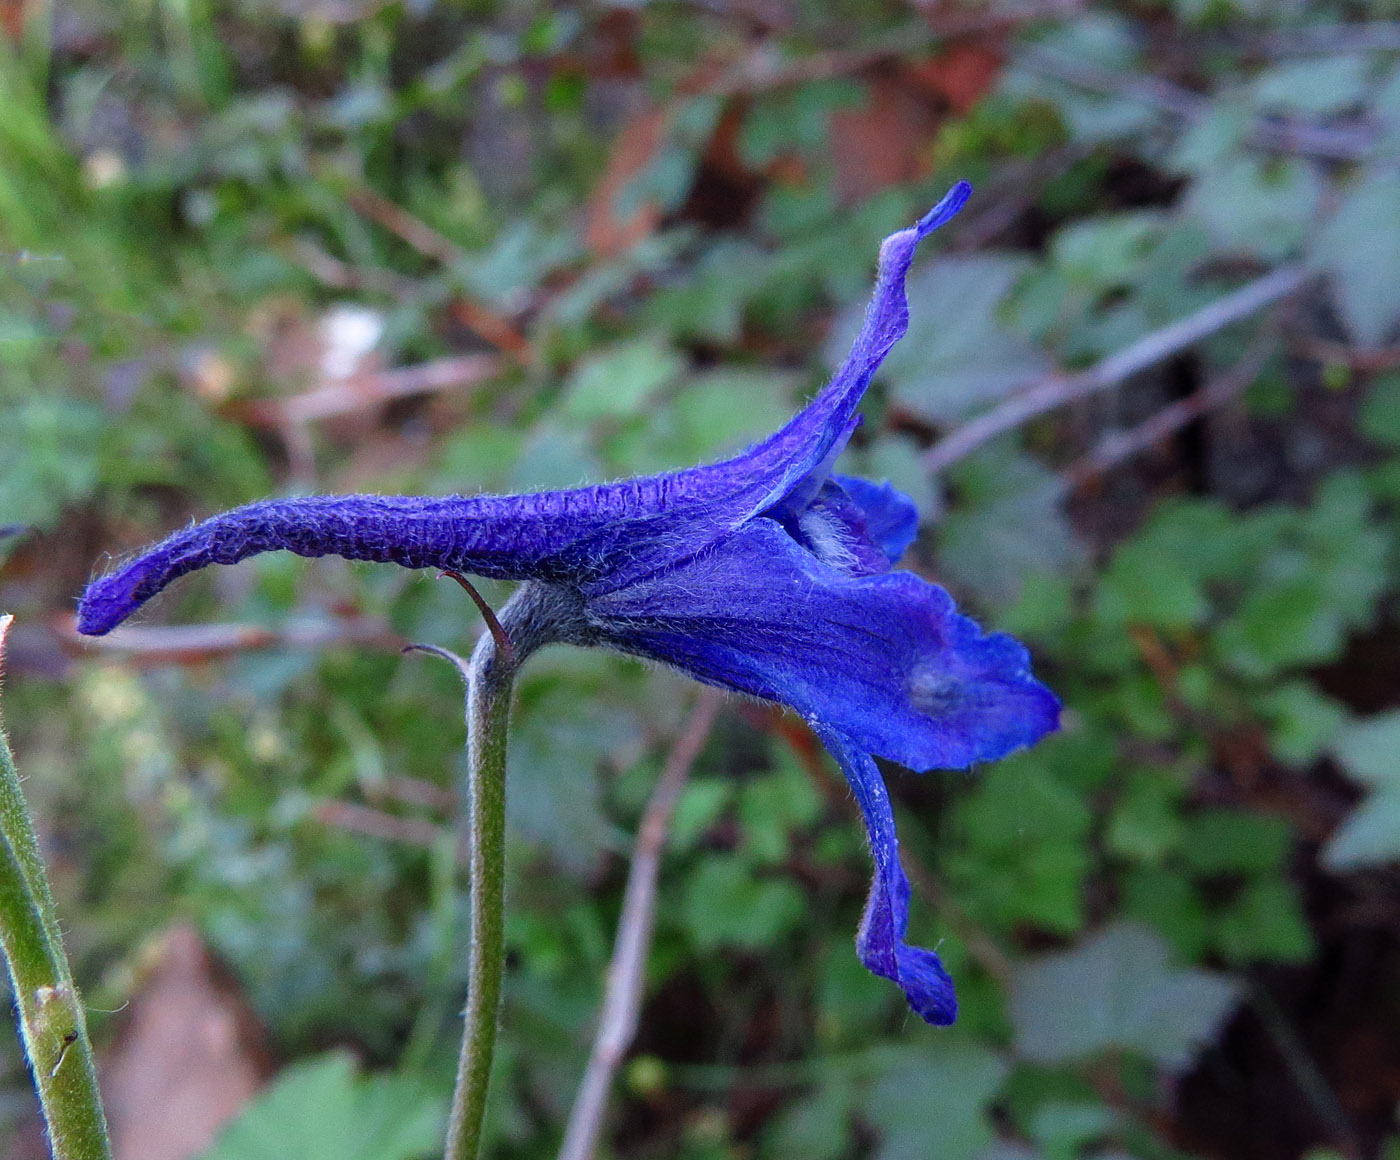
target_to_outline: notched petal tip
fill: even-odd
[[[936,953],[924,948],[901,943],[896,949],[899,976],[896,981],[905,995],[911,1009],[927,1023],[937,1026],[951,1025],[957,1019],[958,1005],[954,984]]]
[[[119,624],[134,610],[137,602],[132,599],[128,569],[100,579],[89,585],[79,603],[76,625],[77,631],[83,635],[96,636],[106,635]]]
[[[964,207],[972,192],[972,186],[967,180],[959,180],[948,192],[917,224],[915,228],[920,239],[949,221]]]

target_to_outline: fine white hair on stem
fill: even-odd
[[[558,1160],[591,1160],[595,1153],[614,1076],[636,1032],[644,988],[645,965],[653,931],[660,859],[674,810],[691,769],[712,730],[722,696],[715,690],[702,688],[682,734],[674,744],[641,818],[612,955],[605,978],[604,996],[590,1056],[569,1117]]]

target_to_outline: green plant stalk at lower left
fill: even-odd
[[[6,736],[0,724],[0,941],[9,971],[23,1042],[48,1129],[53,1160],[111,1160],[110,1145],[83,1008],[64,952],[47,877]],[[5,639],[13,617],[0,615],[0,671],[4,660]]]

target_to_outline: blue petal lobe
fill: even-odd
[[[860,509],[864,517],[869,536],[879,547],[892,566],[899,561],[915,538],[918,530],[919,514],[914,501],[887,482],[877,484],[857,477],[835,474],[832,479]]]
[[[604,644],[676,666],[703,681],[782,703],[842,731],[858,748],[918,769],[957,768],[1001,757],[1057,728],[1059,701],[1031,675],[1026,649],[1007,635],[984,635],[974,622],[958,614],[945,591],[906,571],[853,576],[821,560],[770,519],[759,518],[698,556],[619,591],[586,596],[585,613]]]
[[[856,939],[858,957],[871,972],[895,982],[903,990],[912,1010],[929,1024],[949,1025],[956,1019],[957,1005],[954,985],[935,951],[906,944],[910,887],[900,861],[892,807],[884,782],[873,760],[837,731],[819,721],[812,721],[812,727],[842,767],[864,817],[876,873]]]

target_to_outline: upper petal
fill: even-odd
[[[802,510],[820,491],[830,466],[856,426],[856,412],[873,375],[898,340],[907,332],[909,319],[905,281],[919,242],[958,213],[972,191],[968,182],[960,182],[915,225],[886,237],[881,247],[875,288],[861,329],[847,357],[827,386],[782,429],[730,460],[636,482],[654,489],[665,510],[660,520],[645,521],[629,528],[629,559],[620,561],[595,587],[599,592],[625,587],[658,568],[704,546],[753,517],[792,499],[791,507]]]
[[[802,548],[775,522],[761,517],[691,560],[623,589],[587,599],[586,613],[605,643],[677,666],[701,680],[787,704],[811,719],[837,729],[859,748],[919,769],[958,768],[995,759],[1033,742],[1058,725],[1059,701],[1031,675],[1026,649],[1007,635],[984,635],[972,621],[958,614],[945,591],[906,571],[862,576],[843,573]]]
[[[524,496],[434,497],[329,496],[267,501],[226,512],[176,533],[89,587],[79,608],[79,631],[104,634],[177,577],[212,563],[231,563],[260,552],[285,549],[309,556],[334,555],[420,567],[441,567],[505,579],[541,578],[585,584],[594,592],[620,588],[698,552],[803,486],[814,496],[822,486],[824,471],[852,429],[856,408],[876,368],[908,326],[904,281],[919,240],[959,210],[971,189],[961,182],[921,222],[886,239],[881,249],[879,275],[865,324],[845,364],[815,400],[778,432],[741,455],[723,463],[610,484]]]

